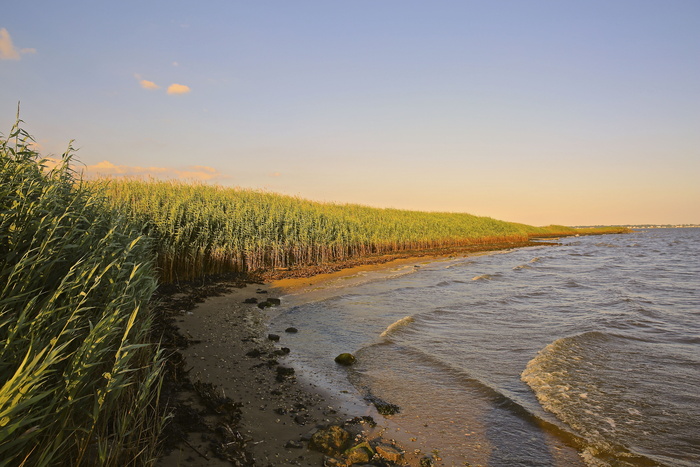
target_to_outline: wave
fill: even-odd
[[[649,446],[664,444],[672,446],[677,440],[669,440],[664,423],[655,412],[673,410],[661,401],[655,391],[648,391],[639,380],[645,364],[638,368],[633,365],[631,355],[643,354],[644,348],[626,337],[598,331],[592,331],[556,340],[541,350],[527,365],[520,378],[533,390],[542,407],[570,427],[585,440],[582,453],[583,460],[590,465],[657,465],[657,461],[633,450],[639,448],[643,451],[650,452]],[[643,374],[645,379],[653,379],[653,374],[649,371]]]
[[[484,274],[476,276],[472,278],[472,281],[488,280],[492,280],[497,278],[501,276],[501,274],[497,273],[495,274]]]
[[[533,267],[528,264],[521,264],[523,265],[519,265],[512,268],[513,270],[517,270],[530,269]]]
[[[396,331],[399,328],[405,326],[414,322],[414,318],[411,316],[407,316],[400,319],[388,326],[380,335],[380,337],[385,337]]]

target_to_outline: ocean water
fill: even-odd
[[[357,401],[369,395],[400,406],[401,412],[389,418],[426,453],[434,452],[443,465],[662,465],[683,466],[700,465],[700,229],[652,229],[621,235],[563,238],[558,246],[543,246],[477,256],[453,258],[350,276],[283,297],[283,305],[272,319],[270,329],[281,332],[288,326],[298,327],[299,333],[283,335],[284,344],[292,349],[291,357],[301,376]],[[353,352],[359,361],[349,369],[336,365],[332,359],[341,352]]]

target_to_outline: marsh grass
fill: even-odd
[[[192,279],[202,275],[233,271],[255,271],[267,269],[314,265],[360,257],[394,252],[492,243],[521,242],[536,236],[575,235],[575,229],[562,226],[536,227],[460,213],[436,213],[374,208],[358,205],[314,202],[294,197],[258,191],[172,181],[113,179],[100,182],[115,208],[125,209],[135,222],[146,226],[146,232],[154,239],[158,257],[157,263],[161,279],[167,282]]]
[[[149,342],[151,318],[147,303],[156,285],[150,244],[137,228],[110,208],[95,188],[82,182],[71,169],[71,147],[58,165],[50,169],[29,146],[31,138],[17,122],[7,138],[0,140],[0,349],[0,465],[148,465],[156,456],[156,439],[163,421],[157,410],[163,356],[158,347]]]

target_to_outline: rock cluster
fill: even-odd
[[[327,455],[323,466],[334,467],[358,465],[377,466],[400,465],[404,459],[404,452],[397,446],[388,443],[381,439],[369,441],[358,436],[354,437],[345,427],[334,425],[317,430],[313,435],[309,443],[309,448],[319,451]],[[353,423],[353,421],[349,421],[346,426]]]

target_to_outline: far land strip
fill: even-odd
[[[551,244],[540,242],[517,242],[435,250],[405,252],[297,269],[271,271],[258,276],[231,274],[190,282],[162,286],[155,298],[164,318],[161,322],[165,343],[171,353],[163,392],[174,415],[165,435],[166,453],[159,462],[158,466],[244,466],[399,465],[420,466],[441,465],[438,455],[421,449],[392,429],[391,423],[368,405],[349,412],[336,406],[333,395],[296,378],[292,368],[284,363],[289,350],[284,347],[284,332],[268,334],[265,308],[279,303],[276,298],[282,292],[364,269],[379,268],[452,256],[466,256],[478,252]],[[390,401],[373,401],[378,408],[391,407]]]

